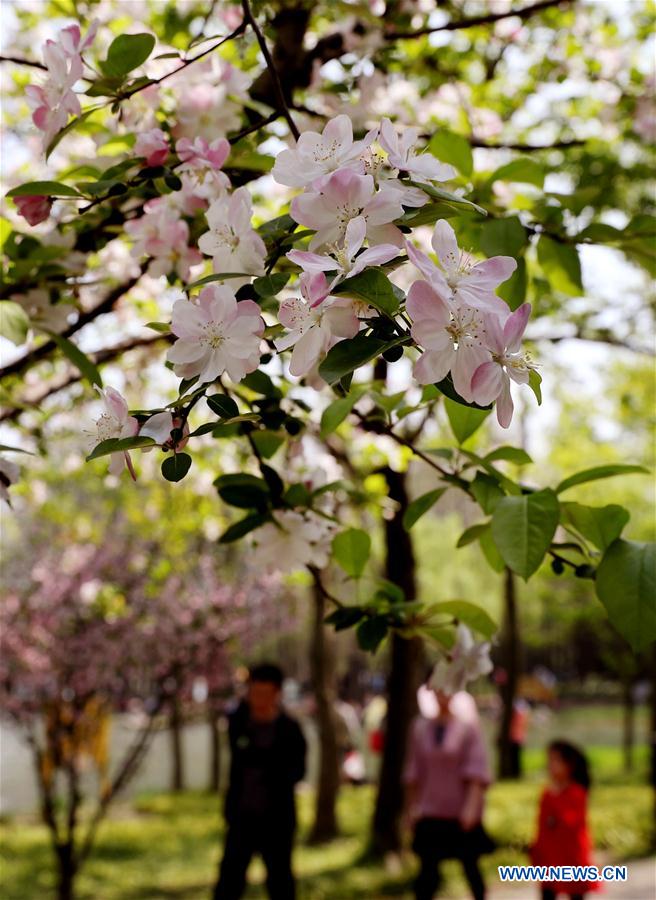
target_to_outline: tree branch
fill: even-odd
[[[401,39],[420,37],[440,32],[460,30],[482,25],[492,24],[508,18],[518,18],[523,21],[544,10],[553,7],[574,2],[574,0],[540,0],[542,1],[518,10],[512,10],[501,13],[493,13],[453,20],[441,26],[423,28],[412,31],[391,31],[384,34],[384,38],[389,41]]]
[[[136,285],[146,270],[144,265],[139,275],[110,291],[104,299],[92,309],[81,314],[76,322],[63,332],[62,336],[67,338],[76,333],[99,316],[112,310],[116,302]],[[0,379],[20,374],[37,362],[45,358],[55,351],[57,345],[54,340],[47,340],[32,350],[0,369]]]
[[[0,62],[7,62],[19,65],[22,65],[43,70],[47,70],[47,67],[43,63],[9,55],[0,55]]]
[[[278,71],[274,64],[264,36],[252,12],[249,0],[242,0],[242,6],[244,13],[244,23],[248,23],[255,34],[269,72],[271,76],[273,87],[279,110],[286,120],[292,134],[296,140],[300,137],[300,133],[294,121],[284,95]]]
[[[84,377],[78,372],[71,372],[59,382],[49,385],[38,394],[20,399],[17,406],[8,407],[0,413],[0,423],[4,422],[13,421],[24,412],[37,408],[48,398],[81,381]],[[112,361],[132,350],[150,346],[169,339],[167,335],[158,334],[152,337],[134,338],[97,352],[88,354],[89,358],[97,365]]]

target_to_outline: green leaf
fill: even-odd
[[[30,326],[30,321],[28,315],[20,304],[7,300],[2,300],[0,303],[0,336],[4,337],[15,345],[20,346],[25,342]]]
[[[466,211],[472,210],[487,217],[487,210],[457,194],[437,188],[433,185],[424,184],[410,181],[411,185],[418,188],[431,197],[436,200],[441,200],[455,205],[456,209],[464,207]]]
[[[100,68],[105,75],[112,76],[124,76],[141,65],[147,60],[155,46],[155,37],[147,33],[139,33],[137,34],[121,34],[113,40],[108,49],[106,60],[100,62]]]
[[[519,256],[528,242],[528,233],[516,215],[504,218],[492,219],[484,223],[481,230],[480,245],[485,254],[490,257],[498,255],[508,255],[514,257]]]
[[[465,406],[446,397],[444,403],[451,428],[459,444],[463,443],[479,428],[490,413],[489,409],[477,409],[469,406]]]
[[[572,487],[589,482],[619,475],[636,473],[643,474],[650,474],[647,469],[638,465],[612,464],[600,466],[590,468],[577,473],[565,479],[559,483],[555,490],[559,494]]]
[[[263,508],[269,501],[269,487],[265,480],[244,472],[219,476],[214,482],[220,497],[227,503],[238,508]]]
[[[269,375],[259,369],[247,375],[241,380],[241,384],[258,394],[269,397],[278,398],[282,396],[280,391],[275,385]]]
[[[470,492],[478,503],[485,514],[489,515],[493,513],[498,503],[505,495],[497,480],[491,476],[478,471],[470,486]]]
[[[145,323],[147,324],[144,326],[159,333],[165,334],[169,334],[171,329],[170,323],[154,322]]]
[[[428,144],[428,150],[441,161],[452,164],[464,175],[468,177],[473,173],[473,156],[470,143],[466,138],[445,128],[441,128],[431,138]]]
[[[125,452],[129,450],[155,446],[155,442],[152,438],[136,435],[125,438],[113,438],[107,439],[99,443],[85,459],[88,461],[116,452]]]
[[[542,405],[542,395],[541,388],[542,378],[536,370],[532,369],[529,372],[529,387],[533,392],[539,405]]]
[[[554,491],[550,489],[526,495],[506,497],[499,501],[493,514],[491,526],[493,539],[504,561],[509,568],[526,580],[538,569],[550,545],[559,521],[560,512],[558,499]]]
[[[285,441],[285,435],[269,430],[252,431],[251,438],[257,449],[261,457],[268,459],[272,457]]]
[[[80,192],[73,187],[56,181],[33,181],[21,185],[7,192],[6,196],[11,198],[25,196],[71,197],[81,197]]]
[[[413,526],[440,498],[445,492],[447,488],[439,488],[428,492],[420,496],[410,503],[405,511],[403,518],[403,527],[409,531]]]
[[[324,621],[327,624],[332,624],[337,632],[351,627],[359,622],[363,618],[365,614],[361,607],[354,606],[352,607],[343,606],[338,608],[325,618]]]
[[[267,297],[274,296],[282,290],[290,279],[290,273],[275,273],[273,274],[256,278],[253,282],[253,287],[258,296],[263,297]]]
[[[489,462],[500,460],[505,460],[510,461],[519,465],[524,465],[532,463],[532,459],[528,453],[523,449],[510,446],[502,446],[492,451],[483,458]]]
[[[610,621],[636,652],[646,649],[656,638],[656,545],[652,543],[641,543],[619,539],[611,544],[606,551],[596,573],[596,592],[607,611]]]
[[[543,187],[545,175],[544,167],[539,163],[529,157],[520,157],[496,169],[489,179],[490,183],[499,180],[512,182],[529,183],[541,188]]]
[[[584,537],[591,541],[599,550],[604,551],[614,540],[618,538],[630,518],[629,512],[622,506],[613,504],[602,507],[591,507],[572,502],[566,502],[561,504],[563,524],[569,524]]]
[[[206,398],[206,401],[209,407],[219,418],[226,419],[230,419],[239,415],[239,410],[236,402],[230,397],[224,394],[216,394]]]
[[[486,407],[483,407],[473,402],[465,401],[457,392],[454,386],[450,373],[440,382],[433,386],[442,394],[461,406],[470,408],[476,410],[484,410],[488,411],[492,408],[491,404]]]
[[[522,255],[517,260],[517,267],[514,273],[504,282],[497,288],[497,292],[506,302],[511,310],[515,310],[525,302],[528,283],[527,269],[526,262]]]
[[[371,539],[368,533],[360,529],[350,528],[335,535],[332,542],[332,550],[335,559],[346,574],[353,578],[360,578],[369,559],[371,548]]]
[[[257,513],[249,515],[230,526],[226,530],[219,539],[219,543],[225,544],[234,542],[262,525],[268,520],[268,516],[264,513]]]
[[[97,385],[102,388],[103,382],[99,371],[95,364],[73,343],[68,339],[61,335],[49,332],[51,338],[68,358],[78,369],[83,377],[92,385]]]
[[[323,411],[321,419],[321,437],[325,439],[328,435],[332,434],[345,419],[366,391],[365,387],[356,387],[344,397],[339,398],[334,401]]]
[[[187,290],[189,290],[215,282],[222,282],[225,280],[230,280],[236,278],[252,277],[245,273],[215,273],[203,277],[191,283],[187,286]]]
[[[163,460],[161,467],[161,471],[164,478],[171,482],[179,482],[185,477],[191,466],[192,462],[191,455],[184,453],[174,453]]]
[[[493,539],[491,528],[489,524],[479,535],[479,542],[484,556],[489,566],[497,573],[503,572],[506,566]]]
[[[360,332],[356,337],[338,342],[335,346],[331,348],[319,367],[319,375],[329,384],[333,384],[349,373],[373,360],[386,350],[405,342],[406,338],[400,337],[390,341],[386,341]]]
[[[388,624],[387,619],[383,616],[375,616],[366,619],[359,624],[356,630],[356,635],[360,649],[374,653],[386,636],[388,629]]]
[[[484,532],[489,529],[489,522],[485,522],[481,523],[478,523],[467,528],[460,536],[457,542],[456,547],[461,548],[470,544],[479,539]]]
[[[404,296],[392,283],[383,272],[378,269],[365,269],[364,271],[343,281],[334,289],[333,293],[338,295],[342,294],[363,299],[380,312],[391,317],[398,311],[400,299]]]
[[[537,244],[538,259],[545,274],[554,290],[573,296],[579,296],[583,291],[580,261],[578,251],[575,245],[559,242],[542,234]]]
[[[431,605],[431,611],[440,614],[449,614],[486,638],[490,639],[494,635],[498,628],[497,624],[482,607],[467,601],[455,600],[439,602]]]

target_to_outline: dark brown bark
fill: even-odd
[[[505,677],[500,686],[500,695],[502,703],[502,709],[498,735],[498,777],[504,779],[519,777],[515,767],[510,738],[513,710],[516,698],[520,667],[519,626],[514,574],[507,568],[504,577],[504,610],[500,644],[500,662],[505,672]]]
[[[73,846],[69,843],[64,844],[60,844],[55,847],[58,867],[57,884],[57,896],[58,900],[73,900],[74,896],[74,884],[76,872],[76,868],[74,857]]]
[[[310,668],[315,701],[319,746],[319,772],[313,824],[309,838],[310,843],[320,843],[333,839],[338,833],[336,803],[340,783],[339,754],[335,716],[334,662],[330,637],[324,624],[326,612],[326,598],[316,578],[313,590],[313,616],[310,646]]]
[[[221,785],[221,746],[220,715],[215,710],[210,709],[208,716],[208,725],[210,732],[210,759],[208,785],[208,791],[214,793],[219,793]]]
[[[171,790],[175,792],[184,790],[185,786],[185,773],[183,743],[182,725],[183,725],[180,707],[177,699],[172,702],[169,724],[169,728],[171,743]]]
[[[372,828],[372,852],[376,855],[399,851],[401,847],[401,830],[400,825],[404,804],[402,775],[410,726],[416,711],[416,696],[419,685],[423,645],[419,639],[405,639],[393,634],[391,642],[391,663],[388,684],[388,706],[385,741]],[[404,513],[408,506],[405,475],[386,468],[384,474],[387,481],[390,498],[398,505],[393,517],[385,522],[386,564],[386,578],[403,589],[406,602],[412,602],[416,596],[416,566],[411,538],[402,523]]]
[[[653,804],[652,831],[651,842],[652,848],[656,848],[656,643],[654,643],[651,652],[651,687],[650,710],[650,765],[649,782],[652,789],[653,799]]]

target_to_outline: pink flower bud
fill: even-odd
[[[19,214],[25,218],[30,225],[36,225],[44,221],[49,217],[52,205],[52,201],[49,197],[40,195],[26,195],[13,198],[19,213]]]

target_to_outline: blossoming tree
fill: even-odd
[[[471,151],[504,148],[479,134],[496,114],[492,135],[514,111],[494,93],[494,78],[509,47],[534,64],[558,65],[532,55],[533,25],[554,28],[562,15],[582,42],[595,40],[594,13],[587,28],[565,0],[459,14],[405,3],[353,4],[354,17],[340,24],[333,5],[243,3],[176,9],[174,26],[158,18],[124,29],[112,19],[112,5],[100,5],[98,21],[62,25],[44,44],[42,60],[13,58],[39,72],[22,90],[42,139],[42,157],[30,172],[43,177],[15,185],[5,247],[9,261],[3,304],[4,334],[22,346],[31,330],[37,336],[1,371],[12,387],[4,418],[29,426],[29,415],[78,376],[36,386],[24,376],[63,356],[100,393],[102,406],[89,461],[110,457],[111,472],[136,478],[141,452],[162,453],[161,476],[178,483],[192,470],[195,448],[228,441],[240,448],[231,471],[223,460],[214,484],[220,500],[241,513],[220,539],[252,545],[263,568],[312,570],[335,608],[329,619],[337,628],[355,627],[362,647],[374,650],[387,634],[432,636],[448,651],[458,621],[489,637],[490,626],[474,604],[455,601],[427,606],[386,581],[368,580],[357,604],[326,588],[323,572],[331,559],[355,582],[366,576],[372,541],[353,516],[345,529],[332,502],[344,483],[309,484],[286,465],[308,437],[326,442],[340,430],[354,429],[400,447],[431,470],[435,486],[409,504],[402,519],[407,531],[451,487],[479,506],[482,520],[464,533],[459,544],[478,541],[491,567],[529,579],[547,559],[555,570],[590,579],[615,626],[637,650],[656,638],[652,546],[625,538],[627,512],[615,506],[586,506],[570,499],[575,488],[592,480],[643,471],[630,463],[596,467],[593,460],[554,486],[540,471],[530,483],[516,473],[531,459],[521,447],[505,444],[477,454],[468,442],[492,412],[501,430],[511,428],[516,405],[540,404],[543,367],[524,348],[525,331],[556,307],[560,323],[569,326],[567,298],[582,295],[579,246],[607,242],[650,272],[654,263],[648,237],[654,218],[637,213],[618,228],[602,216],[616,201],[609,176],[603,200],[593,191],[594,139],[569,166],[577,175],[576,190],[546,190],[545,176],[557,172],[562,153],[585,144],[588,135],[543,146],[514,142],[500,165]],[[101,366],[146,346],[149,384],[129,392],[134,410],[114,384],[102,385]],[[439,37],[453,32],[472,35],[465,56],[449,45],[442,54],[464,93],[450,94],[414,66],[417,46],[431,71],[440,69]],[[454,437],[450,447],[429,447],[432,420],[446,413]],[[149,330],[117,342],[116,322],[136,309]],[[404,68],[424,86],[397,108],[393,100]],[[592,315],[574,316],[577,337],[604,338]],[[486,72],[475,112],[466,113],[478,76],[461,68],[477,62]],[[646,135],[648,123],[632,84],[636,135]],[[85,327],[100,326],[103,346],[85,350]],[[5,489],[17,477],[13,461],[2,470]]]

